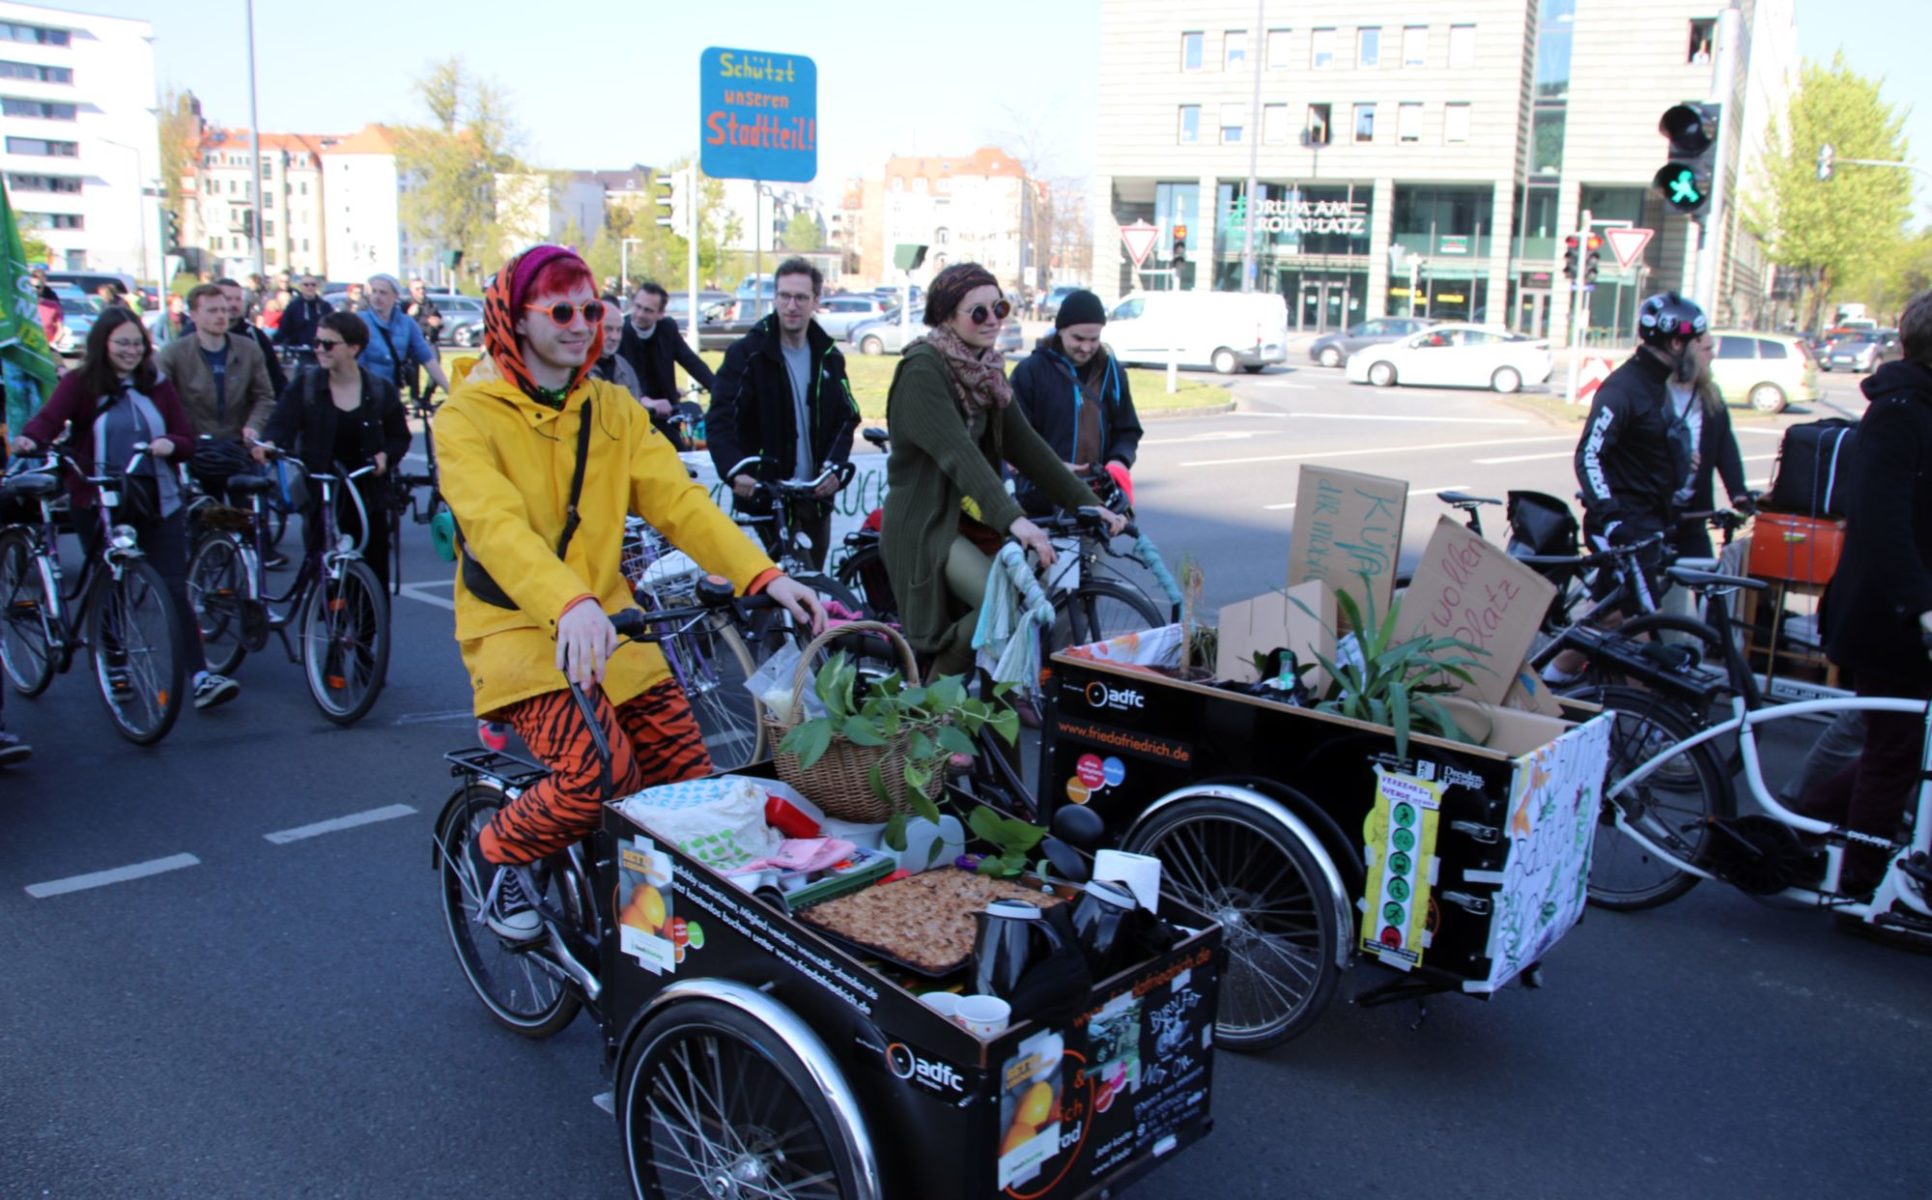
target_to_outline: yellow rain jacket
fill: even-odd
[[[459,570],[455,590],[456,637],[474,690],[476,714],[486,717],[521,699],[566,688],[567,680],[555,666],[557,620],[573,601],[589,593],[610,613],[636,605],[620,567],[625,514],[639,514],[706,570],[728,579],[740,595],[775,565],[692,479],[670,443],[652,428],[648,411],[617,385],[586,379],[570,393],[561,413],[534,402],[512,384],[485,372],[458,386],[434,419],[440,485],[470,553],[518,607],[500,608],[471,595]],[[613,704],[621,704],[668,677],[668,667],[656,646],[627,642],[613,655],[602,687]],[[562,561],[554,553],[564,525],[582,415],[587,400],[593,403],[593,424],[579,508],[581,523]]]

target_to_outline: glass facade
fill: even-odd
[[[1365,185],[1315,185],[1263,182],[1253,212],[1257,270],[1256,289],[1280,294],[1288,306],[1292,326],[1299,331],[1325,332],[1367,318],[1372,187]],[[1215,290],[1240,290],[1243,250],[1250,214],[1243,181],[1230,181],[1217,185],[1213,253],[1207,259],[1205,246],[1191,257],[1211,264]],[[1195,245],[1190,229],[1190,250]]]

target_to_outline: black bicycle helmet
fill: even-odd
[[[1672,338],[1694,338],[1708,331],[1708,318],[1697,304],[1673,290],[1653,295],[1642,301],[1638,311],[1638,329],[1640,342],[1666,347]]]

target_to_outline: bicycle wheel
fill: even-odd
[[[1605,908],[1627,911],[1657,906],[1683,895],[1699,880],[1614,828],[1617,813],[1652,842],[1686,863],[1699,864],[1712,835],[1712,821],[1735,814],[1735,800],[1729,781],[1708,744],[1672,755],[1658,770],[1634,786],[1624,787],[1623,778],[1675,743],[1692,736],[1700,726],[1683,708],[1654,692],[1615,684],[1586,689],[1579,697],[1611,711],[1614,719],[1598,834],[1592,856],[1588,886],[1589,902]]]
[[[47,592],[31,537],[17,528],[0,534],[0,661],[14,689],[24,696],[35,697],[45,691],[55,672],[51,623],[57,612]]]
[[[1259,1050],[1304,1033],[1327,1008],[1338,985],[1337,940],[1347,935],[1326,897],[1321,869],[1307,846],[1281,823],[1237,801],[1207,797],[1180,802],[1155,814],[1125,849],[1161,859],[1164,883],[1177,897],[1222,923],[1228,956],[1216,1017],[1216,1043],[1233,1050]]]
[[[1126,633],[1137,632],[1166,625],[1168,621],[1145,595],[1126,585],[1103,579],[1085,580],[1072,591],[1054,598],[1055,621],[1048,652],[1106,640]]]
[[[727,616],[717,612],[701,624],[659,644],[697,720],[715,771],[734,770],[763,758],[767,749],[762,706],[745,685],[756,668],[748,648]]]
[[[178,634],[184,622],[177,621],[174,602],[157,570],[142,558],[125,559],[119,580],[103,572],[92,591],[87,618],[87,642],[91,651],[99,694],[119,734],[138,745],[151,745],[167,735],[179,714],[185,693],[186,671]]]
[[[811,1070],[762,1021],[734,1007],[710,999],[675,1002],[643,1026],[618,1078],[620,1128],[635,1195],[645,1200],[704,1200],[716,1196],[783,1197],[792,1200],[840,1200],[869,1192],[854,1144],[857,1140]],[[830,1061],[818,1064],[820,1072],[838,1070]]]
[[[497,787],[472,780],[454,794],[439,826],[436,859],[440,877],[442,909],[452,948],[468,982],[495,1020],[513,1032],[531,1039],[546,1038],[569,1025],[581,1007],[581,997],[536,957],[542,950],[505,944],[483,921],[483,905],[497,868],[483,858],[475,841],[507,800]]]
[[[1593,656],[1580,684],[1559,689],[1560,695],[1577,696],[1580,690],[1615,685],[1657,693],[1670,699],[1678,710],[1690,716],[1695,727],[1716,723],[1729,716],[1729,698],[1738,693],[1742,682],[1730,677],[1722,636],[1709,624],[1680,613],[1645,613],[1624,622],[1613,632],[1628,643],[1635,642],[1642,650],[1648,670],[1640,674],[1616,662]],[[1735,735],[1730,735],[1713,744],[1713,753],[1731,774],[1742,768],[1741,748]],[[1700,699],[1700,693],[1715,683],[1723,686],[1708,699]]]
[[[187,590],[202,640],[209,671],[232,676],[246,656],[245,618],[248,604],[247,568],[237,539],[225,534],[216,534],[203,539],[190,560]]]
[[[313,699],[326,717],[335,724],[352,725],[370,710],[384,685],[390,649],[390,616],[387,598],[373,571],[357,558],[343,562],[338,576],[326,570],[311,592],[302,620],[302,658],[305,677]]]

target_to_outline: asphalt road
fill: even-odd
[[[446,570],[409,528],[390,688],[360,728],[339,731],[314,712],[295,668],[270,652],[243,665],[241,700],[205,717],[189,713],[161,748],[141,751],[114,738],[83,675],[64,676],[37,702],[8,697],[7,718],[40,752],[0,784],[0,1197],[498,1197],[623,1195],[622,1161],[612,1121],[591,1100],[603,1088],[594,1033],[584,1022],[539,1045],[500,1032],[467,990],[441,932],[429,847],[431,821],[451,785],[439,753],[471,740],[466,690],[450,634]],[[1386,976],[1358,968],[1328,1016],[1305,1038],[1260,1057],[1218,1057],[1212,1134],[1130,1193],[1151,1198],[1319,1196],[1784,1197],[1925,1195],[1926,1080],[1932,1079],[1932,962],[1840,933],[1824,914],[1776,910],[1708,883],[1672,906],[1639,915],[1593,913],[1549,958],[1542,990],[1511,989],[1490,1002],[1438,997],[1417,1029],[1417,1004],[1358,1009],[1347,998]],[[1242,414],[1150,425],[1137,480],[1147,527],[1172,555],[1188,550],[1205,565],[1210,603],[1242,598],[1282,579],[1298,461],[1328,460],[1410,480],[1416,489],[1536,487],[1566,495],[1570,427],[1489,396],[1350,389],[1335,371],[1299,370],[1239,381]],[[175,869],[53,895],[42,885],[172,859]],[[1768,476],[1775,435],[1741,432],[1753,477]],[[1417,550],[1439,506],[1424,494],[1412,499],[1408,545]],[[1799,750],[1776,745],[1773,777]],[[1850,400],[1848,381],[1831,379],[1832,399]]]

